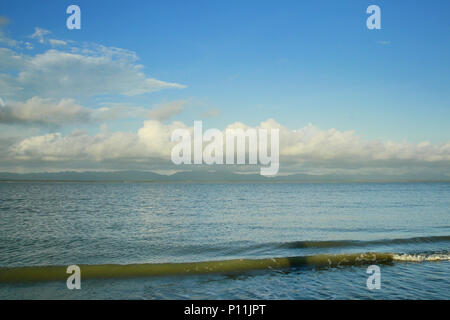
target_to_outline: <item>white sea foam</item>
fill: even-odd
[[[396,261],[416,262],[431,261],[445,261],[450,260],[450,254],[445,253],[447,254],[394,254],[393,256],[393,260]]]

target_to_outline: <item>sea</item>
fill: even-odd
[[[0,299],[428,299],[450,299],[450,183],[302,183],[184,182],[0,182]],[[73,278],[68,266],[79,267],[80,289],[71,287]]]

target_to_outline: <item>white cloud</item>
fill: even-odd
[[[53,46],[63,46],[67,45],[67,42],[62,40],[54,39],[48,39],[49,43]]]
[[[157,79],[147,77],[143,71],[144,67],[136,63],[137,59],[135,53],[124,49],[106,47],[99,45],[91,45],[84,47],[71,47],[64,51],[52,49],[33,56],[17,53],[10,49],[0,48],[0,71],[13,71],[13,73],[0,73],[0,95],[17,100],[26,99],[38,95],[43,97],[64,98],[79,98],[83,97],[110,94],[119,94],[132,96],[170,88],[185,88],[184,85],[162,81]],[[43,36],[44,32],[39,28],[35,37]]]
[[[100,103],[101,108],[96,109],[92,109],[93,118],[100,121],[104,121],[117,119],[132,118],[138,118],[142,119],[147,117],[148,109],[143,107],[121,103],[109,102],[104,102]]]
[[[108,164],[109,169],[117,169],[125,164],[131,167],[136,165],[151,166],[155,170],[173,170],[175,166],[170,162],[170,154],[174,143],[170,142],[171,133],[177,128],[192,128],[181,122],[162,123],[185,110],[187,101],[180,100],[164,103],[151,110],[137,106],[120,103],[100,103],[101,108],[91,110],[80,105],[73,99],[110,94],[118,94],[132,96],[170,88],[182,89],[184,85],[163,81],[147,76],[134,51],[94,44],[82,44],[50,38],[50,31],[37,27],[32,37],[42,44],[50,46],[54,48],[36,55],[25,54],[15,48],[22,47],[32,49],[31,43],[12,40],[5,35],[3,28],[9,21],[4,17],[0,17],[0,42],[12,48],[0,48],[0,125],[15,123],[28,124],[62,125],[109,120],[125,116],[150,117],[137,132],[109,132],[106,127],[94,135],[77,130],[67,135],[58,132],[45,134],[33,132],[30,137],[6,137],[7,131],[2,131],[0,165],[11,163],[18,166],[22,163],[39,167],[57,166],[63,168],[79,162],[88,169]],[[260,123],[258,127],[267,129],[278,128],[280,133],[280,171],[317,170],[324,172],[345,172],[349,170],[375,171],[381,168],[386,172],[406,171],[419,168],[439,168],[443,174],[449,174],[450,162],[450,142],[441,144],[382,141],[364,141],[353,131],[323,130],[312,125],[296,130],[292,130],[281,125],[272,119]],[[221,110],[213,108],[202,114],[203,117],[217,116]],[[245,123],[231,123],[227,128],[249,128]],[[380,45],[389,45],[389,41],[381,41]],[[8,130],[16,130],[10,126]]]
[[[48,30],[42,28],[36,27],[34,33],[29,37],[35,39],[41,44],[43,44],[47,43],[54,47],[55,46],[65,46],[70,42],[74,42],[72,41],[66,41],[58,39],[54,39],[54,38],[47,39],[46,36],[50,35],[52,32]],[[33,49],[31,44],[27,42],[26,45],[29,46],[29,49]]]
[[[358,163],[364,166],[372,163],[412,161],[415,162],[429,162],[450,161],[450,143],[438,144],[432,144],[428,142],[424,142],[416,144],[404,142],[398,143],[399,142],[364,141],[353,131],[339,131],[335,129],[322,130],[310,124],[303,128],[293,131],[279,124],[272,119],[261,123],[261,127],[266,128],[280,128],[280,154],[286,161],[299,163],[305,163],[310,162],[315,164],[326,163],[324,164],[343,163]]]
[[[13,70],[21,67],[23,63],[23,55],[19,54],[8,48],[0,48],[0,70]]]
[[[0,124],[19,124],[42,125],[52,125],[57,126],[78,124],[81,123],[91,123],[118,119],[141,118],[146,118],[148,114],[149,110],[143,107],[136,106],[118,103],[100,103],[101,108],[86,108],[76,103],[74,99],[58,99],[34,97],[22,102],[5,103],[0,96]]]
[[[314,168],[319,169],[323,172],[338,172],[349,169],[370,170],[381,168],[386,172],[400,170],[437,167],[448,174],[450,163],[450,143],[434,144],[426,142],[418,144],[374,141],[364,141],[352,131],[342,132],[334,129],[322,130],[312,125],[307,126],[298,130],[291,130],[270,119],[260,124],[257,128],[264,128],[269,129],[276,128],[280,129],[280,170],[294,171]],[[174,122],[170,124],[165,124],[155,120],[149,120],[135,133],[129,133],[121,132],[109,133],[105,131],[95,135],[77,131],[67,136],[57,133],[36,136],[24,139],[10,147],[7,153],[9,158],[16,161],[24,160],[44,163],[48,161],[64,163],[64,161],[86,161],[97,164],[103,162],[111,165],[126,162],[131,165],[139,163],[146,164],[165,163],[165,169],[171,169],[170,153],[174,143],[170,142],[171,133],[177,128],[193,129],[181,122]],[[246,124],[239,123],[233,123],[226,128],[249,128]],[[205,169],[211,168],[205,165]]]
[[[171,132],[176,128],[185,126],[181,123],[176,122],[170,125],[165,125],[157,121],[151,120],[145,122],[143,127],[136,133],[117,132],[111,133],[104,130],[96,135],[90,135],[85,132],[77,130],[65,137],[60,133],[53,133],[27,138],[16,144],[11,148],[11,152],[14,158],[18,160],[63,161],[80,161],[84,160],[97,161],[125,160],[142,162],[147,161],[151,158],[157,158],[164,159],[170,156],[171,149],[167,147],[171,144],[170,139]]]
[[[52,33],[48,30],[41,28],[36,27],[35,30],[35,31],[30,37],[34,39],[37,39],[39,43],[43,44],[45,41],[45,36],[50,34]]]
[[[0,108],[0,123],[8,124],[15,123],[29,123],[61,125],[61,124],[70,123],[85,122],[90,120],[92,111],[77,104],[71,99],[61,99],[59,102],[52,99],[45,99],[38,97],[34,97],[24,102],[3,104]]]

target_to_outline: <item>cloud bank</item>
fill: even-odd
[[[270,118],[254,128],[280,129],[280,171],[295,171],[312,167],[327,172],[337,169],[391,168],[392,169],[410,167],[415,170],[419,167],[426,169],[438,168],[446,175],[450,174],[450,143],[436,144],[425,142],[419,144],[373,141],[364,141],[353,131],[339,131],[335,129],[323,130],[311,124],[298,130],[291,130]],[[103,132],[93,135],[80,131],[75,131],[65,136],[60,133],[52,133],[26,138],[10,146],[4,156],[10,161],[18,163],[24,161],[44,165],[48,162],[82,162],[86,164],[91,163],[97,167],[100,162],[108,163],[109,169],[116,163],[119,169],[124,162],[133,167],[133,163],[139,163],[140,168],[154,169],[156,165],[166,168],[177,167],[171,163],[170,156],[171,150],[174,145],[170,140],[171,134],[176,128],[193,128],[179,121],[168,124],[155,120],[147,120],[136,133],[116,132]],[[239,128],[246,129],[250,127],[242,123],[236,122],[224,128]]]

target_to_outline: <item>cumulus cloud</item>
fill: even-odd
[[[18,160],[66,161],[78,161],[82,160],[101,161],[107,159],[112,159],[121,158],[119,159],[133,158],[133,156],[129,157],[123,153],[126,149],[131,150],[130,154],[143,156],[139,149],[135,147],[139,144],[135,136],[136,135],[120,132],[110,134],[103,133],[93,136],[81,131],[76,131],[64,137],[59,133],[52,133],[28,138],[13,146],[12,150]]]
[[[127,160],[132,161],[147,161],[152,158],[159,158],[166,161],[170,156],[171,148],[168,146],[174,144],[170,141],[170,137],[173,130],[177,128],[186,128],[186,126],[179,122],[175,122],[169,125],[165,125],[156,120],[147,120],[137,133],[116,132],[112,133],[103,131],[95,135],[90,135],[83,131],[77,130],[68,135],[64,136],[60,133],[53,133],[27,138],[14,145],[10,150],[13,157],[19,160],[64,161],[81,161],[85,160],[96,161],[105,161],[116,160],[123,161]]]
[[[279,128],[280,138],[280,170],[294,171],[307,168],[321,168],[323,172],[337,172],[348,169],[370,169],[383,168],[384,172],[398,168],[414,168],[414,169],[439,167],[444,174],[448,174],[450,167],[450,143],[432,144],[427,142],[414,144],[401,142],[364,141],[352,131],[339,131],[334,129],[322,130],[312,125],[296,130],[289,129],[271,119],[260,123],[256,128],[272,129]],[[113,133],[103,132],[93,135],[77,131],[69,135],[64,136],[59,133],[54,133],[26,138],[10,147],[7,153],[9,158],[18,161],[24,160],[44,163],[48,161],[64,163],[64,161],[91,161],[91,163],[151,163],[165,163],[165,168],[170,168],[171,164],[170,155],[174,143],[170,140],[173,130],[180,128],[189,129],[192,133],[192,128],[183,123],[178,121],[168,124],[164,124],[156,120],[149,120],[135,133],[117,132]],[[251,127],[239,122],[230,124],[227,128],[236,128],[247,129]]]
[[[351,164],[356,163],[367,165],[373,162],[379,163],[383,162],[408,161],[427,163],[443,161],[450,162],[450,143],[438,144],[432,144],[428,142],[424,142],[416,144],[404,142],[380,141],[364,141],[353,131],[339,131],[333,128],[328,130],[323,130],[311,124],[298,130],[291,130],[277,123],[272,119],[261,123],[261,128],[279,128],[280,132],[280,153],[286,161],[301,163],[311,162],[315,164],[323,163],[328,164],[346,163]]]
[[[100,103],[101,107],[97,108],[86,108],[76,103],[74,99],[58,99],[35,97],[31,98],[23,102],[18,102],[6,103],[0,96],[0,124],[18,124],[41,125],[51,125],[55,126],[72,125],[82,123],[92,123],[117,119],[134,118],[147,118],[148,109],[142,107],[118,103]]]
[[[10,104],[6,104],[2,101],[0,105],[0,123],[8,124],[15,123],[49,124],[58,125],[69,123],[85,122],[90,120],[92,111],[79,105],[72,99],[62,99],[58,101],[49,98],[45,99],[38,97],[34,97],[24,102],[19,102]]]

